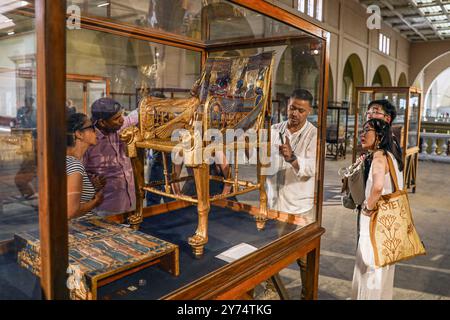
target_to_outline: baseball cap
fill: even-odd
[[[93,103],[91,109],[92,115],[92,119],[95,120],[107,120],[112,117],[120,111],[122,110],[122,107],[119,102],[111,98],[100,98]]]

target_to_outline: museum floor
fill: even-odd
[[[417,193],[410,196],[415,222],[429,254],[398,265],[396,270],[394,299],[450,299],[450,243],[448,235],[450,230],[450,185],[445,183],[448,179],[445,175],[449,170],[448,165],[422,161],[419,165],[418,187]],[[339,168],[348,164],[349,160],[326,161],[325,196],[323,224],[327,230],[322,239],[320,263],[319,299],[331,299],[344,300],[350,297],[351,285],[354,263],[354,253],[356,245],[356,217],[352,211],[343,208],[340,204],[339,190],[340,186],[339,179],[336,173]],[[37,298],[39,294],[38,280],[27,271],[17,268],[14,256],[0,256],[0,288],[10,288],[0,292],[0,299],[22,299]],[[161,283],[167,283],[164,273],[150,269],[145,276],[139,274],[117,282],[102,290],[106,299],[153,299],[159,297],[153,295],[151,287],[157,286],[156,282],[151,283],[147,282],[141,283],[143,278],[156,279],[152,274],[156,272]],[[297,265],[292,265],[280,274],[292,299],[299,299],[301,283]],[[219,267],[221,263],[214,258],[210,261],[195,261],[187,255],[180,258],[192,272]],[[245,224],[247,218],[232,215],[234,219],[240,219],[239,225],[246,229],[244,233],[248,235],[246,241],[256,246],[262,245],[252,223]],[[211,240],[211,249],[220,252],[235,238],[229,228],[222,233],[229,236]],[[266,292],[261,284],[255,289],[256,299],[278,299],[278,295]],[[144,230],[152,234],[160,231],[154,229],[153,223],[144,223]],[[4,227],[11,227],[10,223],[0,223],[0,235],[7,232]],[[221,220],[225,212],[218,211],[212,220]],[[180,279],[180,283],[174,282],[172,290],[189,279]],[[136,289],[133,293],[126,290],[130,285],[134,285]],[[3,218],[10,222],[6,209]],[[26,217],[21,217],[23,223],[27,221]],[[187,218],[180,216],[182,220]]]
[[[448,164],[444,164],[429,162],[419,162],[417,194],[410,194],[410,200],[417,228],[425,244],[428,254],[400,264],[396,266],[394,300],[419,300],[450,299],[450,188],[449,177],[450,169]],[[336,173],[339,168],[346,165],[350,160],[326,161],[325,191],[326,189],[323,217],[323,225],[327,230],[322,238],[320,262],[319,291],[319,299],[326,300],[333,299],[342,300],[349,299],[351,292],[351,284],[355,259],[356,237],[356,218],[352,211],[345,209],[340,205],[339,190],[339,179]],[[301,282],[299,278],[298,266],[293,266],[281,272],[282,279],[285,284],[292,299],[299,299]],[[277,294],[265,294],[262,290],[259,299],[278,299]]]

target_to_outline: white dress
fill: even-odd
[[[393,296],[395,264],[381,268],[376,268],[375,265],[373,248],[371,243],[369,230],[370,224],[370,217],[361,214],[360,221],[360,234],[356,256],[356,261],[354,271],[352,286],[352,299],[357,300],[392,300]],[[393,192],[393,187],[390,175],[388,172],[385,176],[384,188],[382,194],[385,195]],[[399,171],[397,162],[391,153],[389,154],[393,160],[394,166],[398,179],[399,188],[403,189],[403,173]],[[372,168],[371,166],[365,190],[366,199],[368,198],[373,184],[372,173]]]

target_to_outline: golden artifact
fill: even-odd
[[[397,177],[391,157],[387,156],[391,176],[395,188],[393,194],[385,195],[377,203],[378,210],[371,218],[370,232],[371,240],[374,251],[375,264],[378,268],[393,264],[400,261],[412,258],[416,256],[426,254],[425,249],[421,241],[414,225],[408,198],[407,191],[399,189]]]
[[[34,148],[33,133],[31,129],[13,129],[10,134],[0,134],[0,147],[2,151],[0,155],[0,159],[2,163],[13,162],[29,159],[34,157]]]
[[[143,98],[139,105],[139,128],[130,128],[121,134],[121,139],[127,143],[127,154],[132,160],[136,183],[137,211],[128,217],[128,222],[137,229],[143,218],[142,207],[145,191],[192,203],[198,207],[198,227],[193,236],[189,238],[189,242],[196,256],[201,256],[208,239],[208,218],[210,203],[253,191],[260,190],[260,211],[256,218],[258,229],[263,229],[268,216],[264,177],[260,174],[262,167],[259,150],[263,145],[259,140],[251,143],[237,139],[223,145],[217,141],[205,141],[204,136],[208,129],[214,129],[225,139],[226,130],[239,130],[241,133],[253,128],[258,134],[261,129],[270,129],[270,93],[274,52],[265,52],[254,56],[226,58],[222,57],[208,58],[201,76],[191,89],[191,97],[186,99],[161,99],[148,96]],[[172,186],[193,177],[180,178],[175,174],[168,174],[166,154],[175,152],[183,156],[183,164],[192,169],[197,193],[196,197],[188,196],[175,191]],[[210,176],[208,160],[202,155],[211,154],[218,150],[225,151],[234,151],[234,177],[222,177]],[[144,161],[145,149],[151,149],[163,152],[163,160],[165,181],[151,182],[148,186],[144,182]],[[255,146],[258,153],[257,168],[258,182],[241,181],[238,176],[239,168],[237,161],[237,150],[247,150]],[[232,186],[233,192],[211,196],[209,190],[209,180],[216,180]],[[164,192],[154,187],[159,185],[165,185]]]

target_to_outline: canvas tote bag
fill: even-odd
[[[397,177],[392,159],[389,154],[387,158],[389,166],[390,175],[394,186],[394,193],[382,196],[378,203],[378,210],[371,216],[370,231],[370,237],[374,252],[375,264],[378,267],[382,267],[420,255],[426,254],[424,246],[420,239],[413,222],[407,191],[399,189]]]

